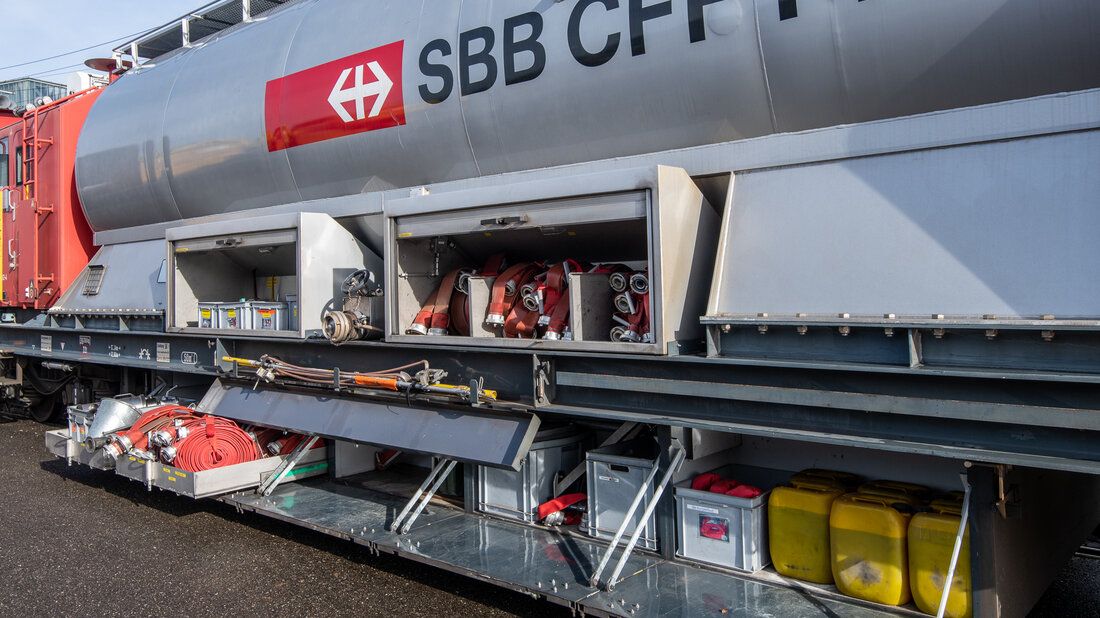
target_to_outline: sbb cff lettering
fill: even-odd
[[[424,76],[437,79],[418,85],[420,96],[426,103],[440,103],[449,98],[455,87],[455,75],[447,59],[457,54],[458,84],[461,96],[483,92],[495,85],[502,68],[505,85],[514,85],[535,79],[543,73],[546,65],[546,47],[539,41],[544,32],[544,18],[539,12],[527,12],[505,19],[500,33],[501,67],[493,53],[498,41],[497,31],[486,25],[460,33],[456,51],[447,39],[435,39],[424,45],[419,56],[419,69]],[[584,19],[600,10],[611,12],[620,9],[620,0],[578,0],[569,15],[566,31],[568,47],[573,58],[584,67],[598,67],[609,61],[618,51],[623,35],[619,32],[608,32],[602,46],[586,48],[581,39],[581,26]],[[645,55],[645,22],[672,15],[672,0],[665,0],[647,4],[646,0],[626,0],[629,22],[628,32],[631,56]],[[686,0],[688,20],[688,42],[693,43],[705,40],[704,6],[725,0]]]

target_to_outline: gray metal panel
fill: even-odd
[[[1100,291],[1082,283],[1100,278],[1100,249],[1094,241],[1100,222],[1094,199],[1100,192],[1100,132],[1093,131],[750,172],[735,176],[733,208],[726,215],[724,238],[708,314],[865,315],[972,316],[1094,318],[1100,315]]]
[[[681,167],[692,176],[726,174],[733,170],[748,170],[887,153],[899,151],[993,141],[1094,128],[1100,123],[1100,89],[860,124],[710,145],[495,176],[460,180],[430,186],[431,196],[446,194],[458,204],[456,193],[476,189],[498,190],[502,182],[519,185],[536,182],[550,189],[567,179],[571,189],[579,174],[622,172],[646,166],[665,165]],[[183,223],[208,222],[301,211],[325,212],[365,235],[379,253],[383,228],[378,217],[384,196],[388,212],[399,200],[408,200],[409,190],[393,190],[275,206],[244,212],[232,212],[190,220]],[[161,238],[174,223],[160,223],[95,232],[95,242],[102,245]],[[405,207],[423,204],[405,202]]]
[[[79,313],[83,311],[163,311],[166,307],[166,284],[158,280],[162,263],[165,258],[165,247],[163,241],[147,241],[122,245],[103,246],[88,264],[105,266],[99,293],[89,296],[83,294],[84,283],[89,271],[87,267],[75,279],[51,311],[55,313]]]
[[[882,606],[857,605],[858,601],[814,587],[797,585],[789,580],[775,583],[749,579],[671,562],[663,562],[653,567],[620,581],[613,592],[602,591],[583,600],[580,605],[588,613],[605,612],[611,615],[624,615],[633,618],[657,618],[719,616],[731,618],[755,618],[766,616],[817,618],[880,618],[895,617],[904,610]]]
[[[197,408],[203,411],[240,421],[405,450],[443,456],[467,462],[517,469],[531,444],[539,425],[538,417],[526,414],[500,413],[471,409],[467,411],[431,410],[329,396],[280,391],[236,385],[219,380],[214,383]]]
[[[947,0],[912,3],[804,3],[800,17],[779,22],[772,2],[726,1],[703,8],[703,25],[691,43],[686,3],[672,3],[670,15],[643,20],[644,50],[632,50],[629,7],[546,2],[476,3],[407,3],[380,10],[379,4],[305,0],[157,59],[156,65],[132,71],[105,90],[91,110],[78,147],[77,174],[82,200],[93,229],[101,230],[312,199],[723,142],[785,130],[833,125],[1100,86],[1097,28],[1100,4],[1063,0],[1047,11],[1027,0],[974,0],[964,9]],[[407,125],[266,153],[264,122],[265,83],[269,80],[395,41],[404,42],[402,86]],[[439,87],[438,80],[419,74],[419,53],[430,40],[443,38],[453,53],[432,58],[458,73],[458,31],[488,25],[496,32],[497,81],[488,91],[459,96],[457,86],[441,104],[424,104],[419,86]],[[537,79],[504,85],[502,52],[504,19],[527,11],[542,15],[546,66]],[[590,52],[618,34],[618,44],[606,63],[592,68],[579,64],[568,49],[568,22],[577,7],[584,7],[578,37]],[[526,68],[530,52],[520,53],[517,66]]]

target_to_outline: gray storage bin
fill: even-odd
[[[761,495],[750,499],[691,489],[692,478],[675,485],[675,492],[678,520],[678,556],[692,560],[748,572],[758,571],[770,563],[766,514],[771,489],[786,479],[789,473],[746,466],[727,466],[714,471],[719,476],[755,486],[764,491]]]
[[[225,329],[251,329],[252,312],[248,302],[225,302],[218,304],[218,328]]]
[[[251,314],[251,328],[258,330],[288,330],[288,304],[283,302],[252,301],[248,303]]]
[[[613,538],[634,498],[652,469],[658,453],[656,444],[650,439],[640,439],[616,444],[589,451],[587,455],[588,512],[585,532],[590,536],[609,540]],[[652,501],[654,485],[661,480],[658,475],[645,493],[645,497],[634,513],[625,531],[624,540],[635,531],[648,504]],[[655,518],[651,518],[639,538],[637,547],[655,551],[659,547]]]
[[[583,456],[582,437],[572,425],[540,430],[518,471],[482,466],[478,466],[477,507],[479,511],[507,518],[534,523],[538,518],[537,511],[539,505],[554,498],[554,486],[559,474],[565,475],[581,462]]]
[[[219,328],[219,306],[222,304],[218,302],[200,302],[198,305],[198,328]]]

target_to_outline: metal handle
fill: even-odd
[[[520,216],[498,217],[480,220],[480,224],[483,226],[505,226],[513,224],[520,224],[528,222],[529,218],[525,215]]]

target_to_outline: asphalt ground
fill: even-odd
[[[567,609],[492,585],[393,556],[373,556],[359,546],[290,524],[248,513],[209,499],[197,501],[161,491],[147,492],[143,486],[112,474],[76,465],[70,467],[44,450],[42,425],[24,419],[0,424],[0,616],[211,616],[244,615],[291,617],[304,616],[568,616]],[[1100,559],[1074,558],[1030,615],[1034,618],[1100,615]]]

